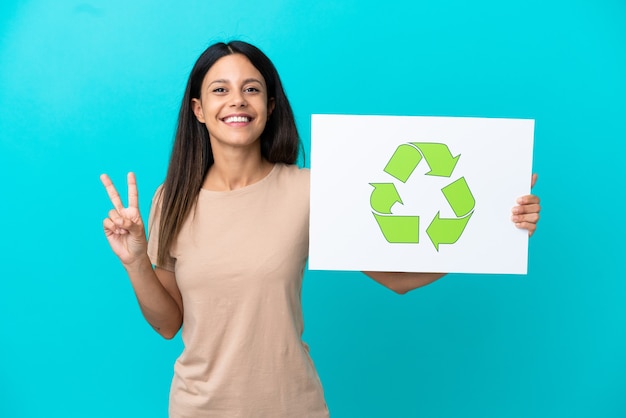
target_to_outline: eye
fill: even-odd
[[[213,93],[222,94],[220,93],[225,93],[226,91],[227,90],[223,87],[217,87],[212,90]]]
[[[249,93],[257,93],[261,91],[256,87],[252,87],[252,86],[250,87],[246,87],[244,90],[244,92]]]

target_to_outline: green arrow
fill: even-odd
[[[411,143],[415,146],[422,152],[431,170],[426,174],[431,176],[450,177],[458,161],[460,154],[455,157],[454,158],[446,144],[438,143]]]
[[[426,231],[437,251],[439,251],[439,244],[453,244],[459,239],[473,213],[472,211],[468,216],[461,218],[440,218],[439,211],[428,227]]]
[[[475,200],[464,177],[461,178],[446,186],[441,190],[457,217],[463,217],[473,210],[475,205]]]
[[[409,144],[401,144],[396,150],[384,169],[385,172],[404,183],[409,177],[421,160],[422,156],[418,150]]]
[[[370,185],[374,187],[370,199],[370,203],[373,210],[383,214],[391,214],[391,209],[396,202],[403,203],[393,183],[370,183]]]
[[[391,243],[419,243],[419,216],[386,216],[373,213],[374,216],[386,240]]]

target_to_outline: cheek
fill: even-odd
[[[272,113],[272,109],[273,107],[271,103],[264,99],[262,99],[259,103],[259,108],[258,106],[259,111],[268,116]]]
[[[215,102],[215,100],[211,101],[206,102],[204,107],[203,108],[203,113],[205,117],[205,118],[209,119],[213,118],[217,115],[219,114],[219,110],[220,108],[219,104]]]

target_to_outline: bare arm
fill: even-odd
[[[153,328],[165,338],[169,339],[174,337],[182,325],[182,316],[183,310],[182,299],[176,283],[174,273],[161,269],[154,270],[147,254],[147,243],[144,226],[138,207],[138,192],[134,173],[128,173],[128,207],[124,207],[118,192],[107,175],[103,173],[101,180],[114,207],[103,223],[105,235],[112,249],[122,263],[128,274],[144,317]]]
[[[382,272],[364,271],[365,274],[377,282],[399,294],[404,294],[411,290],[427,285],[446,275],[446,273],[419,273],[397,272]]]
[[[167,339],[173,338],[182,326],[183,311],[182,298],[178,289],[174,273],[157,267],[154,270],[146,254],[145,259],[132,266],[124,266],[129,276],[142,313],[147,322],[162,336]]]

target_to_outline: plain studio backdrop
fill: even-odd
[[[165,417],[173,363],[183,347],[179,338],[166,342],[145,323],[121,265],[108,247],[100,224],[111,206],[98,176],[107,171],[125,195],[125,172],[137,172],[143,214],[146,218],[152,194],[164,178],[178,110],[189,71],[198,55],[214,41],[241,39],[259,46],[276,64],[294,109],[309,164],[311,114],[413,115],[520,118],[536,120],[533,169],[541,175],[534,191],[542,197],[543,211],[538,233],[530,239],[528,276],[456,274],[404,296],[396,295],[356,272],[307,271],[303,291],[305,338],[320,374],[332,417],[626,417],[626,280],[619,260],[624,253],[623,189],[626,178],[621,163],[626,150],[626,4],[623,0],[575,1],[310,1],[224,2],[76,1],[20,1],[0,3],[0,170],[1,174],[0,417]]]

